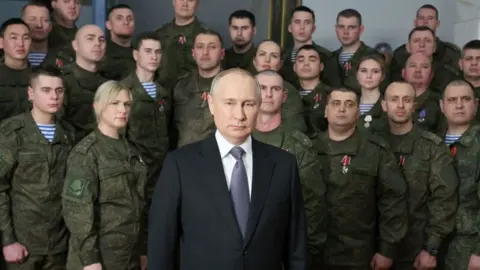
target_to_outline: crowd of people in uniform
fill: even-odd
[[[334,24],[340,47],[332,52],[312,41],[316,20],[315,13],[306,6],[296,6],[289,19],[288,30],[293,36],[293,47],[283,49],[276,41],[267,39],[255,45],[256,21],[251,11],[235,10],[228,20],[232,48],[226,49],[221,35],[195,16],[199,0],[173,0],[174,19],[158,29],[135,36],[135,14],[127,4],[116,5],[107,10],[107,35],[96,25],[75,26],[81,10],[80,0],[52,0],[50,8],[39,2],[27,3],[18,18],[10,18],[0,26],[0,44],[4,54],[0,70],[0,228],[6,269],[69,269],[73,270],[122,269],[147,269],[148,211],[163,162],[169,151],[211,136],[215,130],[208,99],[214,78],[226,70],[238,68],[250,72],[258,82],[262,97],[253,138],[288,151],[297,158],[308,230],[309,269],[429,269],[480,270],[480,189],[480,126],[476,117],[480,84],[480,40],[471,40],[461,49],[438,38],[439,12],[433,5],[423,5],[414,15],[414,27],[405,38],[406,43],[389,55],[371,48],[360,39],[364,30],[361,13],[351,8],[340,11]]]

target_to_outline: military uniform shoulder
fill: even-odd
[[[444,41],[442,41],[442,42],[446,49],[447,49],[459,54],[461,53],[461,49],[456,45],[450,42]]]
[[[165,23],[162,25],[156,30],[155,31],[155,32],[159,33],[157,32],[162,32],[173,26],[173,21],[171,21],[166,23]]]
[[[95,133],[96,132],[92,132],[89,134],[84,138],[76,145],[72,151],[73,152],[79,153],[85,155],[89,152],[92,146],[96,143],[98,138],[97,137]]]
[[[295,129],[291,132],[291,136],[298,142],[303,146],[306,148],[311,148],[313,147],[313,143],[308,136],[301,132]]]
[[[436,145],[443,144],[444,144],[444,142],[440,137],[433,133],[422,129],[420,129],[420,134],[422,138],[432,142]]]
[[[458,77],[462,75],[461,74],[459,70],[451,65],[447,63],[443,63],[442,68],[448,72],[453,74],[454,75]]]
[[[66,64],[68,65],[61,66],[59,69],[61,72],[63,76],[67,76],[74,73],[74,64]]]
[[[187,73],[182,73],[182,74],[178,76],[177,80],[177,84],[181,82],[189,81],[194,75],[194,73],[192,72],[185,72]]]
[[[9,136],[13,134],[18,130],[22,129],[25,125],[24,120],[24,114],[19,114],[21,115],[14,116],[4,120],[1,124],[0,127],[0,132],[5,136]]]
[[[398,47],[394,50],[394,54],[397,53],[408,53],[406,49],[406,45],[404,44]]]
[[[387,141],[385,139],[378,135],[369,134],[368,136],[367,134],[367,139],[369,142],[381,147],[381,148],[385,149],[389,149],[390,148]]]

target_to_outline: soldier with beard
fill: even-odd
[[[229,20],[229,31],[232,42],[232,47],[226,50],[223,65],[224,69],[228,69],[236,67],[244,69],[247,69],[254,57],[256,52],[253,42],[253,38],[256,32],[256,23],[254,14],[246,10],[237,10],[230,15]]]
[[[108,19],[106,22],[106,27],[109,32],[109,37],[106,42],[106,53],[104,59],[99,65],[98,69],[101,74],[108,79],[117,80],[123,79],[135,69],[135,62],[133,58],[132,37],[135,30],[135,16],[130,6],[124,4],[120,4],[112,7],[107,13]]]

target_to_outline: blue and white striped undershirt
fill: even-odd
[[[296,62],[296,57],[298,53],[298,49],[293,49],[292,51],[291,58],[291,62],[294,63]]]
[[[28,54],[28,60],[31,66],[33,67],[37,67],[41,64],[42,64],[47,54],[45,53],[40,53],[32,52]]]
[[[348,61],[350,60],[350,58],[355,54],[353,53],[341,52],[339,57],[339,61],[342,66]]]
[[[360,104],[360,112],[362,116],[364,114],[367,113],[373,108],[374,104]]]
[[[306,96],[312,92],[314,90],[301,89],[299,92],[300,96]]]
[[[156,99],[156,84],[153,82],[143,82],[142,85],[144,89],[145,89],[147,93],[152,99]]]
[[[446,134],[445,138],[445,142],[447,146],[448,146],[456,142],[460,139],[462,135],[460,134],[461,135],[455,134]]]
[[[41,124],[37,123],[37,125],[41,132],[44,136],[49,142],[52,142],[55,136],[56,126],[55,124]]]

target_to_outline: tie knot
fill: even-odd
[[[237,160],[241,159],[243,155],[246,152],[240,147],[235,147],[230,150],[230,154]]]

